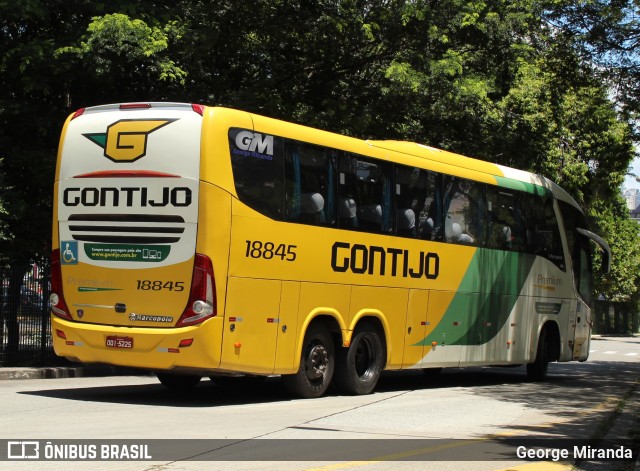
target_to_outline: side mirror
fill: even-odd
[[[611,250],[608,244],[601,237],[594,233],[585,229],[577,228],[577,232],[582,235],[593,241],[601,248],[603,252],[602,263],[602,270],[606,273],[610,273],[611,263]]]

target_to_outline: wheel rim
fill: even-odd
[[[376,358],[376,351],[370,339],[365,337],[360,340],[356,346],[355,355],[355,372],[360,380],[365,381],[369,379],[374,373],[374,366]]]
[[[320,343],[311,346],[305,361],[306,371],[307,378],[313,383],[321,383],[325,377],[329,361],[329,355],[327,350],[324,345]]]

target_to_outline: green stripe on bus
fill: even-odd
[[[427,337],[414,345],[430,345],[434,342],[447,345],[480,345],[486,343],[496,336],[508,319],[533,265],[535,255],[485,249],[478,249],[475,254],[455,295],[439,323]]]
[[[525,192],[533,194],[544,197],[551,196],[552,194],[550,190],[544,187],[537,185],[510,178],[505,177],[495,176],[498,186],[511,189]]]

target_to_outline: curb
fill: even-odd
[[[0,380],[48,379],[86,377],[120,376],[127,375],[140,375],[145,373],[140,370],[136,370],[128,368],[107,366],[101,366],[59,367],[42,367],[38,368],[18,367],[4,367],[0,368]]]

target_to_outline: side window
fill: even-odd
[[[414,237],[429,240],[437,240],[442,224],[442,199],[437,192],[440,175],[426,170],[398,165],[395,168],[395,198],[396,234],[405,237]]]
[[[327,148],[285,139],[285,220],[292,222],[332,227],[336,226],[335,205],[336,181],[337,176],[336,167],[336,152]]]
[[[348,229],[387,234],[391,233],[392,227],[391,203],[392,199],[391,182],[392,164],[351,154],[342,154],[339,159],[337,212],[338,218],[338,227]]]
[[[565,270],[565,264],[558,223],[553,205],[553,199],[549,197],[543,198],[536,198],[533,208],[534,223],[533,228],[534,233],[533,238],[533,252],[538,255],[544,256],[556,264],[560,269]]]
[[[524,252],[529,250],[530,235],[527,230],[528,211],[527,196],[526,194],[499,187],[488,186],[487,191],[487,207],[489,215],[489,221],[487,243],[488,247],[497,249]]]
[[[284,216],[283,159],[283,139],[274,136],[258,133],[245,129],[231,128],[228,135],[235,186],[239,199],[253,209],[273,219],[282,220]]]
[[[468,245],[483,246],[486,238],[486,231],[485,188],[484,184],[455,177],[445,177],[444,204],[445,210],[444,233],[446,242]]]

